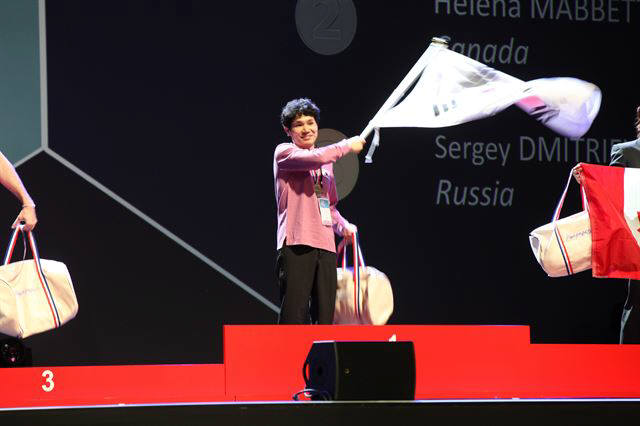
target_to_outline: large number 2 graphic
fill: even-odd
[[[42,389],[46,392],[51,392],[54,388],[55,385],[53,379],[54,375],[52,371],[50,370],[46,370],[44,371],[43,371],[42,375],[45,379],[46,384],[42,384]]]
[[[332,28],[332,26],[336,21],[340,12],[340,7],[337,0],[320,0],[315,3],[314,7],[322,6],[327,10],[323,18],[315,27],[313,33],[313,38],[318,39],[341,39],[341,30],[338,28]]]

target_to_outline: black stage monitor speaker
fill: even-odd
[[[313,399],[352,400],[413,400],[415,393],[415,358],[413,342],[351,342],[323,341],[313,343],[303,367],[303,374],[307,389],[314,389],[310,393]]]

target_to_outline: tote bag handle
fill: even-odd
[[[48,303],[53,319],[55,327],[59,327],[61,325],[60,318],[56,304],[48,283],[41,266],[40,258],[36,243],[35,237],[32,231],[27,231],[27,235],[25,238],[23,227],[22,225],[18,225],[14,230],[10,239],[3,263],[5,265],[10,263],[18,237],[18,233],[22,234],[24,242],[28,238],[30,248],[32,253],[36,271],[43,291]],[[26,254],[26,246],[25,248],[25,256]]]
[[[569,176],[562,195],[555,210],[552,218],[553,232],[555,237],[567,271],[570,275],[574,273],[573,266],[562,237],[558,229],[557,222],[560,217],[560,213],[567,194],[570,183],[573,179],[572,173],[570,170]],[[581,184],[581,194],[583,210],[589,211],[588,201],[586,196],[586,192]]]
[[[360,277],[360,265],[364,270],[365,265],[359,244],[358,232],[354,232],[352,235],[353,261],[353,277],[354,287],[353,292],[355,307],[355,311],[357,318],[361,318],[361,308],[360,310],[361,303],[360,296],[361,292]],[[346,239],[343,239],[338,247],[338,253],[342,252],[342,267],[343,273],[346,273]]]
[[[563,192],[557,205],[552,218],[552,222],[556,222],[559,218],[570,184],[573,179],[572,173],[570,171],[568,179]],[[583,210],[589,211],[588,201],[586,195],[586,193],[583,186],[581,184],[581,194]]]
[[[359,238],[357,233],[352,234],[352,243],[354,263],[354,269],[356,265],[355,259],[359,259],[359,264],[363,269],[365,266],[365,264],[361,249],[359,245]],[[337,254],[338,258],[342,254],[341,266],[343,270],[346,269],[346,249],[345,251],[346,243],[346,239],[344,239],[338,244]]]

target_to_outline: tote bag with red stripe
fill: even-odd
[[[371,325],[385,325],[393,311],[394,306],[393,293],[389,279],[384,273],[370,266],[365,266],[364,261],[357,238],[357,234],[354,234],[352,244],[354,264],[354,268],[346,268],[346,253],[345,240],[339,245],[338,255],[343,249],[342,266],[337,268],[337,287],[334,317],[334,324]]]
[[[64,263],[51,260],[40,259],[33,233],[28,231],[26,237],[18,226],[13,233],[3,263],[0,267],[0,332],[14,337],[23,338],[55,328],[60,326],[76,316],[78,309],[78,304],[68,269]],[[18,238],[18,234],[22,234],[24,239],[27,239],[34,258],[32,259],[9,263]]]
[[[558,277],[571,275],[591,268],[592,244],[591,228],[586,197],[583,189],[582,196],[584,211],[560,219],[560,213],[570,184],[573,179],[570,173],[564,190],[550,223],[537,228],[530,232],[529,238],[532,251],[538,262],[549,277]]]

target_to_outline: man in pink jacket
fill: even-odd
[[[280,289],[281,305],[279,324],[308,324],[311,318],[311,323],[332,324],[334,312],[337,282],[335,234],[350,238],[357,228],[342,217],[335,206],[338,200],[333,172],[333,163],[350,152],[359,153],[367,141],[358,136],[320,148],[315,147],[318,131],[319,108],[309,99],[295,99],[286,104],[281,113],[281,124],[292,142],[279,144],[275,150],[273,162],[278,222],[277,239],[277,271]]]

